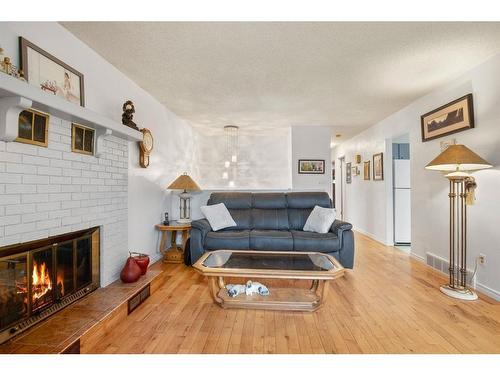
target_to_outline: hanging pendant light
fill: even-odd
[[[234,188],[237,175],[238,151],[238,138],[239,126],[229,125],[224,127],[224,131],[226,144],[224,167],[229,170],[224,172],[223,173],[222,178],[225,180],[229,180],[228,185]]]

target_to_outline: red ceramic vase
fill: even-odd
[[[129,256],[124,267],[121,272],[120,275],[121,280],[125,283],[131,283],[135,282],[139,279],[142,274],[142,270],[141,269],[134,258],[131,256]]]
[[[149,256],[145,254],[140,254],[138,255],[133,257],[133,258],[141,269],[141,274],[144,275],[146,274],[150,260]]]

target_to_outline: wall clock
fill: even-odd
[[[139,163],[141,167],[146,168],[149,166],[149,157],[151,152],[153,148],[153,137],[149,129],[144,128],[140,130],[143,134],[143,140],[139,142],[140,154],[140,158]]]

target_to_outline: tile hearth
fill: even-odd
[[[0,345],[0,354],[53,354],[62,353],[69,350],[74,344],[80,340],[80,345],[84,345],[86,340],[92,341],[113,327],[123,317],[127,316],[128,300],[149,284],[151,289],[151,295],[168,278],[161,269],[161,265],[156,262],[138,282],[130,284],[124,284],[119,280],[104,288],[100,288],[44,321],[9,341]]]

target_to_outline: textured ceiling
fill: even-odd
[[[334,127],[334,132],[341,132],[344,138],[373,124],[492,56],[500,52],[500,23],[259,23],[243,22],[239,23],[129,22],[63,22],[64,26],[170,109],[190,122],[193,126],[220,127],[229,124],[257,127],[274,127],[294,125],[324,125]]]

